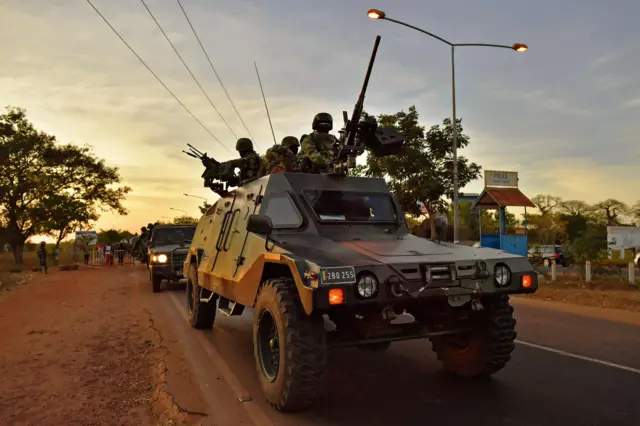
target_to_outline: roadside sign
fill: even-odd
[[[97,244],[97,232],[95,231],[77,231],[75,234],[76,241],[88,242],[88,244],[93,245]]]
[[[518,188],[518,173],[510,171],[503,171],[485,170],[484,175],[485,187],[505,187]]]
[[[609,248],[613,250],[623,250],[627,249],[640,248],[640,227],[628,226],[607,226],[607,236]]]

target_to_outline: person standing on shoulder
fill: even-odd
[[[40,267],[40,272],[44,271],[46,275],[47,273],[48,275],[47,257],[46,244],[43,240],[41,243],[37,253],[39,259]]]
[[[89,245],[88,241],[84,241],[83,243],[83,247],[84,261],[85,265],[88,265],[89,263]]]
[[[304,159],[304,169],[310,173],[328,173],[334,154],[334,145],[338,142],[337,138],[328,132],[333,129],[333,120],[331,115],[325,112],[316,114],[313,120],[312,125],[313,133],[303,136],[301,143],[301,149]]]

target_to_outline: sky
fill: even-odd
[[[612,197],[632,204],[640,198],[640,120],[640,81],[637,77],[640,66],[640,2],[633,0],[594,1],[454,0],[351,0],[347,1],[275,0],[180,0],[260,152],[274,144],[253,63],[258,65],[277,139],[309,133],[314,113],[325,111],[333,115],[335,132],[341,125],[342,110],[351,111],[356,102],[376,34],[382,36],[364,107],[370,113],[394,113],[415,104],[422,124],[428,127],[451,115],[451,68],[449,47],[439,41],[388,21],[371,21],[365,14],[372,6],[386,11],[387,16],[425,29],[451,41],[508,44],[521,41],[530,47],[526,54],[504,49],[469,47],[456,49],[456,111],[472,143],[459,153],[482,165],[484,169],[518,171],[521,190],[530,197],[542,192],[593,203]],[[183,214],[198,216],[200,199],[182,195],[186,193],[214,200],[218,197],[202,186],[200,162],[181,153],[187,141],[220,160],[232,159],[236,139],[190,76],[139,0],[91,0],[94,4],[182,102],[218,139],[214,139],[171,97],[84,0],[3,0],[0,5],[0,108],[9,105],[25,108],[29,119],[39,128],[56,136],[61,143],[91,144],[96,154],[120,169],[124,184],[133,188],[125,203],[130,215],[104,214],[95,228],[136,230],[148,222]],[[249,136],[208,64],[176,0],[145,0],[147,4],[237,137]],[[481,178],[464,188],[464,192],[481,192]]]

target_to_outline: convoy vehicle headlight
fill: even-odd
[[[166,263],[168,259],[167,255],[165,254],[160,254],[156,256],[156,261],[160,263]]]
[[[495,281],[498,286],[503,287],[509,285],[511,278],[511,273],[509,269],[506,265],[497,265],[494,270]]]
[[[375,276],[368,274],[363,274],[358,278],[357,285],[357,291],[360,296],[364,298],[368,298],[372,297],[377,293],[379,286],[378,280]]]

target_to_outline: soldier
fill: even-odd
[[[236,149],[239,153],[241,158],[245,160],[240,167],[240,174],[239,179],[241,183],[247,180],[258,178],[258,172],[260,171],[261,161],[260,157],[254,150],[252,141],[247,138],[241,138],[237,140]]]
[[[46,245],[44,241],[42,241],[38,250],[37,253],[39,259],[40,267],[40,272],[44,271],[45,274],[48,274],[47,257]]]
[[[328,172],[334,155],[334,144],[338,142],[337,138],[329,133],[333,126],[333,120],[331,115],[327,113],[318,113],[314,118],[312,124],[313,133],[303,136],[301,143],[301,150],[304,157],[304,161],[305,171],[312,173],[324,173]]]
[[[270,174],[275,168],[279,171],[291,172],[295,172],[299,171],[298,156],[297,158],[298,149],[300,145],[298,139],[293,136],[287,136],[282,140],[280,145],[275,145],[268,150],[265,155],[263,161],[263,166],[262,175]]]

